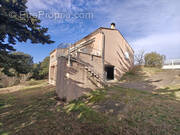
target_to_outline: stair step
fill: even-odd
[[[94,72],[95,71],[87,66],[85,66],[85,68],[89,73],[89,77],[87,78],[91,79],[94,83],[100,83],[100,84],[105,86],[106,85],[101,77],[102,76],[100,76]]]

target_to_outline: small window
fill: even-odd
[[[91,61],[93,61],[93,55],[91,55]]]
[[[70,66],[73,66],[73,62],[71,60],[70,62]]]
[[[125,52],[125,58],[128,59],[129,59],[129,53],[127,52]]]

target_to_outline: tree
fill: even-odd
[[[155,52],[150,52],[152,53],[147,53],[144,58],[145,60],[145,66],[156,67],[162,67],[163,61],[164,63],[165,56],[157,53]]]
[[[32,77],[31,78],[38,80],[42,79],[41,78],[40,74],[39,76],[40,68],[40,63],[36,64],[34,64],[33,67]]]
[[[143,50],[141,51],[140,51],[136,54],[135,55],[135,60],[138,65],[142,65],[144,63],[144,59],[145,51]]]
[[[6,68],[13,64],[11,63],[7,63],[7,61],[10,62],[14,62],[15,60],[13,55],[12,57],[12,51],[16,51],[15,50],[13,46],[18,42],[25,42],[28,40],[30,40],[32,44],[33,43],[37,43],[48,44],[55,42],[51,40],[50,41],[50,36],[46,34],[48,30],[49,29],[40,26],[41,21],[37,18],[33,16],[27,11],[27,7],[26,6],[27,0],[1,0],[0,3],[0,68]],[[4,72],[7,73],[9,72]]]
[[[50,57],[49,56],[45,58],[40,64],[40,75],[43,79],[47,79],[48,78],[49,70],[49,63]]]
[[[16,69],[16,71],[19,75],[19,73],[22,74],[26,74],[30,72],[32,72],[33,66],[33,57],[28,54],[25,54],[21,52],[16,52],[12,54],[12,57],[14,58],[11,58],[16,60],[11,63],[13,63],[12,68],[15,69]]]
[[[2,72],[9,76],[19,76],[19,74],[26,74],[30,72],[32,72],[33,66],[32,68],[33,64],[33,59],[30,55],[22,53],[23,52],[15,52],[8,55],[9,58],[8,59],[4,58],[7,60],[5,66],[3,67],[6,67],[2,69]]]
[[[47,57],[41,62],[37,64],[34,64],[33,69],[33,73],[32,78],[39,80],[40,79],[47,79],[48,78],[49,70],[49,63],[50,57],[49,56]]]

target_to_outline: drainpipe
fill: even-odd
[[[103,34],[102,43],[102,58],[103,70],[102,75],[103,73],[103,81],[105,82],[106,81],[105,78],[105,70],[104,72],[105,68],[105,35],[103,31],[101,31],[102,36]]]
[[[70,49],[71,44],[68,44],[68,61],[67,66],[70,67],[71,54]]]
[[[70,47],[68,50],[68,64],[67,64],[69,68],[70,66]]]

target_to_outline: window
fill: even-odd
[[[91,61],[93,61],[93,55],[91,55]]]
[[[129,53],[127,52],[125,52],[125,59],[127,59],[128,61],[129,57]]]

